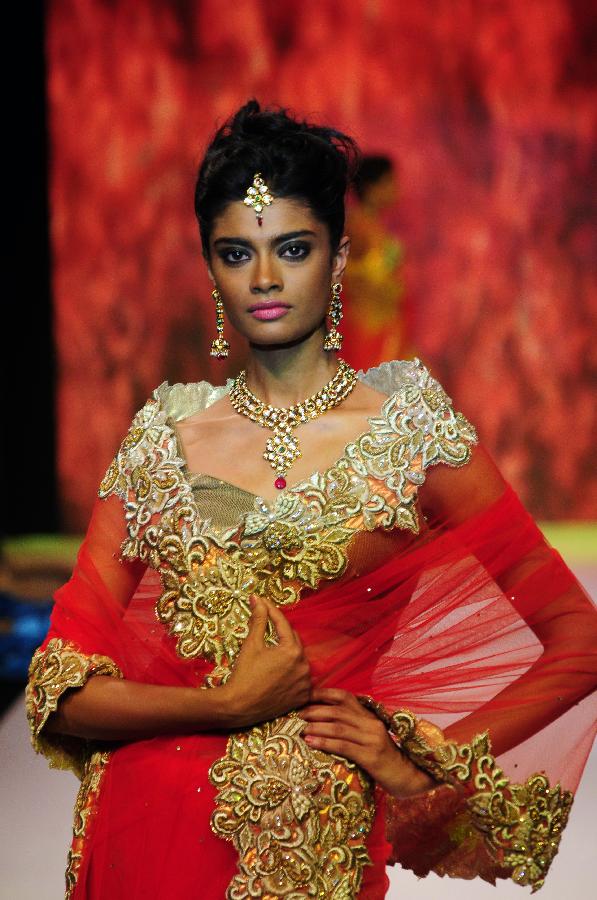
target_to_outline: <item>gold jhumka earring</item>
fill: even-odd
[[[220,359],[228,357],[230,346],[228,341],[224,339],[223,334],[224,316],[222,299],[218,289],[216,287],[212,292],[212,296],[216,304],[216,318],[217,336],[212,342],[210,355]]]
[[[264,206],[270,206],[274,199],[263,179],[261,173],[255,173],[253,183],[248,189],[245,197],[243,201],[245,205],[253,208],[257,218],[258,225],[261,226],[263,221],[262,214]]]
[[[326,351],[336,350],[338,351],[342,348],[343,335],[336,329],[343,317],[342,306],[342,301],[340,295],[342,288],[342,283],[334,283],[331,287],[331,297],[328,315],[331,321],[331,327],[325,336],[323,346]]]

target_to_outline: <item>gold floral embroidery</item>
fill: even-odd
[[[239,871],[230,884],[226,896],[235,900],[252,897],[288,898],[315,897],[348,900],[357,896],[364,866],[370,864],[366,843],[375,812],[373,784],[354,763],[311,749],[300,736],[305,721],[292,714],[231,736],[226,754],[210,768],[210,780],[219,790],[211,824],[216,835],[233,842],[239,854]]]
[[[278,520],[271,521],[265,516],[252,515],[245,527],[239,555],[243,562],[259,579],[258,593],[269,597],[280,606],[297,601],[301,585],[315,588],[321,579],[336,579],[345,571],[347,560],[344,548],[352,535],[352,530],[340,527],[331,528],[322,533],[311,528],[310,523],[304,524],[291,515],[290,521]],[[299,497],[295,497],[295,503],[300,503]]]
[[[68,689],[82,687],[92,675],[106,675],[123,678],[121,670],[109,657],[96,654],[86,656],[73,642],[56,637],[50,639],[45,647],[36,649],[30,664],[25,695],[27,715],[33,748],[47,757],[50,767],[72,770],[81,781],[74,809],[73,836],[67,859],[65,900],[70,900],[76,885],[91,819],[96,810],[101,782],[106,765],[111,757],[110,750],[98,750],[96,742],[73,736],[54,733],[43,735],[43,728],[50,714],[56,710],[61,696]]]
[[[176,443],[172,438],[172,431],[159,401],[154,395],[135,416],[127,434],[100,484],[97,495],[103,499],[114,493],[124,501],[128,535],[121,547],[122,559],[140,559],[154,566],[156,561],[148,558],[150,549],[144,539],[144,531],[155,516],[170,509],[188,497],[192,497],[192,491],[182,475],[183,460],[178,456]]]
[[[415,503],[428,466],[441,462],[454,467],[466,464],[478,434],[464,416],[452,409],[450,398],[418,359],[393,363],[388,368],[388,396],[378,416],[370,419],[370,430],[348,445],[334,466],[283,492],[271,508],[257,497],[254,508],[233,529],[217,530],[201,518],[169,418],[178,409],[183,418],[227,392],[202,383],[194,400],[192,386],[160,386],[135,419],[99,490],[101,498],[115,492],[125,503],[129,536],[122,546],[122,558],[140,557],[160,572],[164,590],[156,606],[156,616],[177,639],[176,652],[183,658],[203,655],[217,664],[205,686],[225,681],[248,630],[250,593],[265,594],[280,606],[297,602],[304,587],[316,588],[322,579],[337,579],[346,571],[348,545],[357,531],[399,528],[418,533],[419,525]],[[226,755],[212,766],[209,777],[220,789],[212,822],[216,833],[236,842],[241,868],[228,893],[236,898],[258,896],[266,880],[273,896],[354,896],[367,852],[358,835],[368,833],[370,804],[351,796],[364,797],[363,774],[338,758],[318,756],[301,741],[291,716],[231,737]],[[573,796],[538,773],[521,785],[511,784],[494,761],[486,734],[460,746],[444,741],[440,730],[402,710],[390,717],[391,730],[404,752],[441,782],[459,787],[465,796],[458,828],[473,826],[500,867],[508,868],[516,882],[540,887],[557,849]],[[355,833],[355,848],[334,840],[342,849],[329,872],[322,866],[332,819],[314,818],[326,786],[338,824],[367,813]],[[284,758],[292,771],[282,777],[280,767]],[[298,834],[298,848],[283,845]],[[316,779],[327,771],[325,786]]]
[[[47,758],[51,768],[72,769],[79,779],[83,778],[89,751],[88,743],[83,739],[67,735],[52,734],[44,735],[43,728],[50,714],[57,709],[59,699],[66,690],[83,686],[91,675],[109,675],[122,678],[122,673],[116,664],[107,656],[82,654],[74,643],[58,638],[51,638],[45,647],[36,649],[29,666],[28,680],[25,692],[26,709],[32,745],[37,753],[43,753]]]
[[[418,765],[434,776],[438,781],[464,789],[470,824],[484,836],[486,846],[499,868],[507,868],[512,880],[521,885],[530,885],[533,893],[542,886],[552,861],[557,853],[562,832],[568,820],[574,795],[557,784],[552,788],[545,774],[537,773],[529,777],[524,784],[511,783],[497,764],[491,752],[490,740],[487,732],[475,736],[471,742],[460,745],[442,738],[441,730],[431,723],[417,719],[408,711],[402,710],[390,715],[370,698],[360,697],[361,702],[381,717],[403,751]],[[464,828],[461,819],[458,828]]]
[[[384,403],[380,417],[371,419],[371,430],[350,447],[347,454],[359,474],[383,480],[405,506],[409,523],[402,526],[418,533],[417,515],[411,508],[416,497],[416,490],[425,480],[424,472],[431,465],[441,462],[456,467],[466,464],[470,458],[470,445],[479,441],[475,428],[460,412],[454,413],[451,399],[423,365],[418,367],[418,376]]]
[[[226,548],[232,545],[210,530],[206,523],[187,525],[193,515],[198,516],[198,510],[193,503],[177,507],[172,513],[162,517],[158,525],[148,530],[147,544],[151,547],[150,558],[156,557],[156,567],[160,573],[163,591],[156,604],[155,610],[158,621],[169,626],[169,632],[177,638],[176,652],[183,658],[191,658],[202,655],[219,665],[223,665],[235,658],[248,631],[250,612],[249,598],[255,587],[256,579],[235,557],[234,553],[225,553]]]
[[[487,842],[497,855],[502,854],[505,865],[512,869],[512,879],[522,885],[531,885],[533,893],[542,886],[549,867],[558,850],[562,831],[567,823],[573,800],[572,792],[563,790],[558,783],[552,789],[547,778],[544,774],[534,774],[523,784],[510,784],[493,762],[492,772],[486,772],[487,786],[471,800],[470,804],[477,827],[486,833]],[[490,789],[490,774],[497,777]]]
[[[97,806],[101,783],[105,772],[105,768],[111,757],[110,751],[95,751],[87,760],[85,771],[77,796],[74,809],[73,834],[71,845],[68,852],[65,876],[66,885],[65,900],[70,900],[76,886],[85,848],[85,843],[88,838],[91,819],[97,813]]]
[[[248,633],[251,593],[264,595],[280,606],[296,603],[304,587],[315,589],[323,579],[337,579],[346,571],[349,544],[356,532],[380,528],[419,531],[416,498],[427,465],[443,460],[452,465],[464,465],[477,438],[473,425],[451,409],[450,399],[418,360],[400,363],[391,380],[400,386],[384,402],[379,416],[370,419],[370,430],[348,445],[334,465],[283,492],[270,508],[261,498],[236,526],[220,531],[201,518],[173,429],[168,424],[169,398],[163,384],[138,414],[100,488],[100,498],[116,492],[125,502],[129,536],[122,546],[123,559],[138,556],[159,571],[164,589],[156,605],[156,616],[176,639],[176,651],[183,659],[202,655],[216,664],[204,687],[224,682]],[[290,716],[231,737],[226,755],[212,765],[209,776],[220,789],[212,822],[215,833],[234,841],[239,852],[240,868],[228,891],[233,900],[253,896],[319,896],[347,900],[357,894],[364,866],[369,860],[365,843],[374,811],[371,787],[363,772],[347,761],[310,750],[298,733],[301,725]],[[211,396],[202,384],[200,407]],[[186,416],[192,412],[186,394],[182,405]],[[277,639],[270,624],[269,641]]]
[[[467,802],[474,826],[484,834],[488,847],[498,861],[510,869],[512,880],[521,885],[531,885],[533,893],[542,886],[549,867],[558,850],[562,831],[568,820],[574,796],[557,784],[552,788],[543,772],[532,775],[522,784],[512,784],[493,758],[488,733],[478,734],[470,744],[457,745],[450,741],[433,751],[434,761],[443,771],[447,780],[474,785],[474,790]]]
[[[415,503],[425,467],[440,460],[453,465],[464,465],[470,457],[470,445],[478,441],[474,427],[460,414],[451,410],[450,399],[418,359],[400,362],[392,381],[401,385],[383,404],[380,416],[369,419],[371,430],[348,445],[335,465],[282,493],[272,508],[256,497],[254,509],[235,527],[219,532],[201,518],[166,411],[170,402],[163,384],[135,417],[131,428],[100,486],[100,498],[116,492],[125,502],[129,536],[122,546],[122,558],[140,557],[160,572],[164,590],[156,605],[156,616],[177,640],[176,651],[183,659],[203,655],[220,667],[231,667],[247,634],[250,615],[249,596],[254,593],[267,597],[280,606],[297,602],[304,587],[315,589],[322,579],[336,580],[346,571],[349,543],[357,531],[399,528],[419,532]],[[201,403],[226,392],[201,383],[198,387]],[[181,406],[180,385],[171,388],[175,407]],[[185,392],[181,408],[188,415],[193,405]],[[267,639],[276,639],[271,629]]]

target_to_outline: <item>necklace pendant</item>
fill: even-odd
[[[320,391],[303,401],[288,408],[276,407],[265,404],[247,388],[244,370],[234,380],[230,393],[230,401],[236,411],[262,426],[271,430],[271,436],[267,439],[263,457],[277,474],[274,483],[277,490],[284,490],[287,485],[285,474],[292,464],[302,456],[297,436],[293,432],[300,423],[306,423],[342,402],[351,392],[358,380],[355,370],[342,360],[338,359],[338,371],[333,377]]]

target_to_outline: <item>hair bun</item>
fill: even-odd
[[[317,218],[328,226],[332,248],[337,248],[344,229],[344,196],[358,158],[358,148],[350,137],[330,127],[305,121],[283,108],[270,106],[264,108],[253,97],[218,129],[199,168],[195,192],[195,210],[200,227],[204,251],[207,252],[210,231],[214,220],[228,203],[242,200],[256,173],[261,172],[275,197],[301,199],[308,205]]]
[[[316,127],[295,119],[290,115],[288,110],[282,107],[270,107],[264,110],[254,97],[240,108],[224,127],[225,133],[234,140],[239,139],[249,139],[253,141],[261,139],[265,141],[275,139],[292,139],[303,132],[307,134],[311,131],[317,131]]]
[[[229,134],[245,134],[252,133],[254,129],[250,128],[250,121],[261,114],[261,107],[258,101],[253,98],[243,105],[236,113],[231,120],[229,126]]]

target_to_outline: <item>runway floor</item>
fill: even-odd
[[[71,832],[72,810],[78,783],[73,774],[49,769],[44,758],[34,755],[30,745],[24,710],[24,697],[19,696],[0,721],[0,788],[3,838],[0,842],[0,900],[61,900],[64,896],[64,871]],[[596,895],[592,869],[597,849],[597,743],[585,771],[560,848],[540,895],[541,900],[592,900]],[[477,879],[472,882],[431,877],[420,880],[407,871],[391,868],[391,885],[388,900],[481,900],[485,898],[521,898],[531,892],[508,882],[500,882],[496,888]],[[568,562],[593,599],[597,598],[597,564]]]

